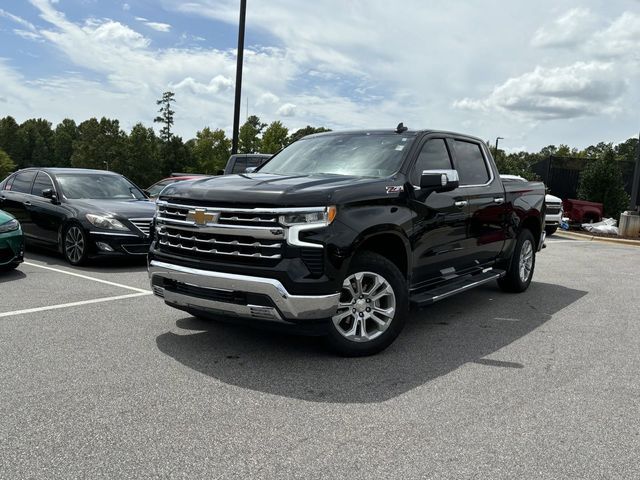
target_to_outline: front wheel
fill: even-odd
[[[63,252],[66,260],[71,264],[75,266],[81,265],[86,261],[88,254],[88,246],[87,237],[82,227],[73,223],[65,229],[63,237]]]
[[[524,229],[518,236],[511,261],[508,269],[506,275],[498,280],[498,284],[503,291],[517,293],[524,292],[529,286],[531,282],[535,266],[535,241],[533,235],[530,230]]]
[[[408,297],[406,281],[397,267],[385,257],[372,252],[364,252],[356,257],[352,262],[346,278],[343,282],[337,313],[331,318],[329,325],[328,340],[332,348],[342,355],[351,357],[372,355],[383,350],[393,342],[403,328],[408,307]]]

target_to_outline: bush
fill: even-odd
[[[629,205],[630,199],[629,195],[625,192],[621,171],[615,159],[615,152],[610,148],[600,159],[590,162],[582,172],[580,178],[578,189],[578,199],[602,203],[605,217],[619,218],[621,212],[627,209]]]

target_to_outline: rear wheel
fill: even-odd
[[[88,254],[88,248],[87,237],[82,227],[76,224],[72,224],[65,229],[63,237],[63,253],[67,261],[73,265],[81,265],[86,261]]]
[[[508,269],[506,275],[498,280],[499,285],[503,291],[517,293],[523,292],[528,288],[532,278],[535,266],[535,241],[533,235],[530,230],[524,228],[518,236],[512,258]]]
[[[383,350],[393,342],[403,328],[408,307],[408,298],[406,281],[397,267],[383,256],[370,252],[363,252],[353,260],[342,287],[337,313],[331,319],[329,323],[328,342],[337,352],[346,356],[363,356],[375,354]]]
[[[549,236],[553,235],[557,230],[559,228],[556,226],[546,226],[545,229],[546,235]]]

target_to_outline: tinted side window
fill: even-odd
[[[460,179],[460,185],[479,185],[487,183],[490,177],[484,157],[482,153],[481,148],[478,144],[459,140],[455,140],[456,165]]]
[[[411,180],[414,185],[419,185],[421,175],[424,170],[433,170],[452,169],[451,161],[445,141],[442,139],[429,139],[423,146],[420,152],[414,168]]]
[[[36,174],[36,171],[29,171],[25,172],[19,173],[14,177],[14,179],[11,189],[12,191],[22,193],[30,193],[33,180]]]
[[[38,196],[42,196],[42,190],[48,189],[55,190],[52,182],[48,175],[41,171],[40,170],[37,174],[36,178],[31,191],[32,194]]]
[[[14,176],[12,176],[3,181],[2,185],[2,189],[5,190],[11,190],[11,187],[13,182]]]
[[[246,158],[237,158],[233,166],[232,171],[231,173],[235,174],[238,173],[242,173],[246,170],[247,166],[247,162]]]
[[[247,159],[247,166],[246,168],[254,167],[258,167],[264,163],[267,159],[259,157],[251,157]]]

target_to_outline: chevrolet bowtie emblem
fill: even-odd
[[[220,214],[216,212],[217,213],[210,213],[206,211],[206,209],[198,208],[189,212],[187,216],[187,220],[192,221],[197,225],[203,226],[211,223],[215,223],[218,221]]]

